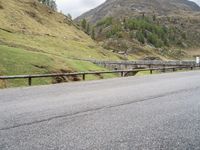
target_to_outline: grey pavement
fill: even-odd
[[[104,150],[163,149],[174,149],[187,150],[200,149],[200,71],[192,71],[190,72],[168,73],[164,74],[139,77],[129,77],[95,81],[71,83],[23,88],[19,88],[0,90],[0,150]]]

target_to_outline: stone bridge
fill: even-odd
[[[190,67],[198,66],[197,65],[195,61],[168,61],[152,60],[148,60],[130,61],[104,61],[92,60],[88,60],[93,63],[104,67],[110,69],[114,69],[118,70],[125,69],[129,69],[146,68],[150,68],[167,67],[181,67],[179,66],[185,67],[191,66]]]

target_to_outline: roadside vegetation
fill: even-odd
[[[151,17],[141,17],[129,18],[125,18],[122,20],[115,20],[114,18],[110,17],[104,19],[98,22],[96,25],[99,35],[98,35],[101,39],[103,35],[104,38],[123,38],[128,40],[135,39],[142,44],[150,44],[157,48],[166,47],[164,46],[168,47],[172,45],[177,46],[181,46],[181,45],[180,41],[184,41],[188,38],[187,37],[186,33],[177,30],[172,26],[163,25],[156,19],[156,15]],[[104,30],[106,30],[106,34],[104,36]]]
[[[92,63],[80,60],[88,59],[105,60],[131,60],[144,58],[153,56],[162,60],[179,57],[186,55],[180,50],[168,50],[168,46],[171,49],[170,45],[183,45],[182,41],[188,38],[186,34],[172,27],[161,25],[155,15],[151,18],[144,17],[132,18],[125,18],[121,20],[117,20],[111,17],[106,18],[93,25],[87,22],[87,20],[83,19],[78,27],[72,20],[71,15],[63,15],[62,13],[58,13],[56,4],[54,0],[7,0],[5,1],[0,1],[0,75],[40,74],[51,73],[67,73],[81,71],[107,70],[106,68],[98,66]],[[61,78],[37,79],[33,79],[33,85],[77,81],[82,79],[79,77]],[[0,88],[20,86],[28,85],[26,80],[11,80],[9,81],[0,81]],[[115,77],[116,75],[94,75],[85,77],[88,80]]]
[[[30,0],[21,0],[19,5],[19,0],[9,0],[5,1],[1,1],[0,4],[2,6],[0,10],[0,75],[8,75],[31,74],[56,73],[66,72],[101,70],[105,70],[107,69],[88,62],[77,60],[78,59],[87,59],[110,60],[116,60],[120,59],[120,56],[112,53],[104,49],[97,44],[87,35],[75,26],[69,17],[59,13],[58,13],[38,2]],[[82,79],[78,77],[74,77],[72,78],[61,78],[39,79],[33,79],[33,85],[66,82]],[[0,87],[27,86],[27,80],[11,80],[9,81],[0,81]],[[89,76],[85,79],[89,80],[103,78],[113,77],[114,75],[97,76]]]

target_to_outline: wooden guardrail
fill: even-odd
[[[5,80],[22,79],[28,79],[28,85],[31,86],[32,84],[32,79],[35,78],[40,78],[57,77],[61,77],[78,76],[82,76],[82,80],[84,80],[86,79],[86,75],[109,74],[120,73],[121,77],[123,77],[127,75],[129,73],[136,73],[142,71],[150,71],[150,74],[154,73],[152,72],[158,70],[163,70],[161,71],[166,72],[166,70],[172,70],[173,72],[177,70],[178,69],[188,69],[193,70],[194,68],[194,66],[182,66],[180,67],[173,67],[155,68],[140,69],[124,70],[120,70],[104,71],[100,71],[86,72],[82,72],[66,73],[48,74],[44,74],[28,75],[24,75],[6,76],[0,76],[0,80]]]

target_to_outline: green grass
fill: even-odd
[[[150,72],[151,71],[141,71],[140,73],[139,71],[136,75],[136,76],[140,76],[151,75]],[[161,72],[157,71],[153,71],[153,74],[159,74]]]
[[[67,21],[67,17],[57,12],[53,12],[48,8],[36,1],[28,0],[20,0],[20,4],[18,0],[9,0],[0,2],[4,9],[0,9],[0,75],[8,75],[31,74],[57,73],[64,72],[84,71],[103,70],[107,70],[104,68],[91,63],[82,61],[78,61],[72,58],[86,59],[109,60],[118,60],[120,59],[119,55],[115,54],[104,49],[95,42],[86,34]],[[27,80],[11,80],[6,82],[0,81],[0,87],[6,87],[27,86]],[[33,85],[49,84],[53,82],[51,78],[46,78],[44,79],[33,79]],[[115,77],[115,75],[108,75],[98,76],[92,75],[94,76],[87,76],[86,79],[91,80],[102,78],[106,78]]]
[[[42,65],[47,64],[47,68],[48,68],[53,65],[53,62],[51,58],[46,55],[34,52],[28,51],[18,48],[14,48],[6,46],[0,45],[0,49],[1,55],[0,54],[1,59],[0,60],[1,68],[0,73],[3,75],[8,75],[34,73],[42,73],[46,71],[46,69],[40,69],[34,66],[35,65],[41,66]]]
[[[48,73],[49,71],[54,69],[53,67],[54,61],[49,57],[43,54],[38,53],[34,52],[27,51],[19,48],[14,48],[0,45],[0,54],[1,52],[0,59],[0,67],[1,67],[0,71],[0,75],[10,75],[29,74],[35,74]],[[23,80],[11,80],[13,81],[6,82],[6,86],[9,87],[24,85],[25,85]],[[34,82],[35,85],[42,84],[46,84],[50,82],[50,79],[43,79],[45,80],[36,79]],[[46,68],[39,68],[35,66],[44,66],[42,65],[46,64],[48,65],[44,67]]]
[[[119,59],[118,56],[106,50],[105,50],[92,41],[88,40],[89,41],[85,41],[65,40],[64,38],[35,35],[27,35],[19,33],[8,33],[4,31],[0,30],[0,37],[3,37],[3,41],[8,45],[12,46],[25,48],[28,50],[33,51],[37,51],[57,56],[59,56],[71,58],[75,58],[94,59],[108,59],[115,60]]]
[[[106,70],[105,68],[97,66],[92,63],[88,62],[80,61],[69,59],[63,57],[53,56],[49,54],[38,52],[28,51],[21,48],[16,48],[0,45],[0,75],[10,75],[31,74],[41,74],[59,72],[62,70],[71,71],[75,70],[78,71],[89,71],[102,70]],[[1,81],[0,84],[1,87],[8,87],[25,86],[27,85],[27,81],[22,79],[23,80],[10,80],[5,83]],[[52,79],[50,78],[45,78],[41,79],[33,79],[33,85],[37,85],[48,84],[52,83]],[[91,80],[103,78],[108,78],[115,77],[115,75],[107,74],[109,75],[97,76],[93,75],[91,76],[87,76],[86,80]]]
[[[36,74],[51,73],[66,71],[83,71],[106,70],[105,68],[96,65],[88,62],[73,60],[72,58],[107,60],[119,60],[123,57],[104,49],[91,39],[90,37],[70,23],[65,16],[59,13],[51,11],[49,8],[33,0],[20,0],[20,4],[18,0],[5,0],[0,2],[3,9],[0,9],[0,75]],[[163,59],[167,59],[159,54],[155,49],[148,46],[141,48],[141,46],[136,44],[133,48],[135,49],[139,49],[139,51],[128,56],[128,59],[132,60],[136,59],[140,59],[145,56],[157,56]],[[7,87],[23,86],[27,85],[27,81],[23,80],[14,80],[5,82],[0,81],[0,87]],[[52,83],[52,78],[48,78],[44,79],[33,79],[33,85],[47,84]],[[107,74],[109,75],[97,76],[86,76],[86,80],[92,80],[102,78],[116,77],[118,75]],[[112,19],[110,17],[108,20],[101,22],[107,26],[112,23]],[[148,72],[142,72],[137,75],[142,75],[149,74]],[[157,31],[160,31],[159,27]]]

